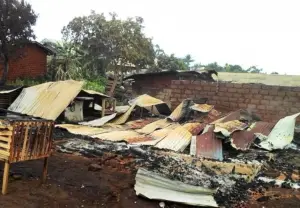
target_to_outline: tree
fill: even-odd
[[[190,65],[193,61],[194,63],[194,61],[191,56],[192,55],[188,54],[183,58],[184,63],[186,64],[189,69],[190,67]]]
[[[255,66],[250,66],[252,67],[249,67],[246,71],[250,73],[262,73],[263,69],[260,69]]]
[[[83,53],[71,43],[70,42],[58,41],[53,41],[45,39],[41,42],[45,45],[52,48],[56,51],[56,56],[50,60],[48,64],[51,74],[51,78],[53,81],[56,80],[62,80],[72,78],[76,78],[80,77],[83,78],[84,66],[82,62],[81,57]]]
[[[148,39],[143,32],[143,20],[141,17],[131,18],[124,20],[119,19],[115,13],[110,13],[110,19],[106,19],[105,14],[96,14],[93,10],[89,16],[77,17],[72,20],[62,31],[65,40],[68,40],[76,45],[79,45],[82,51],[84,51],[84,58],[89,61],[91,68],[103,74],[107,70],[113,71],[114,75],[114,83],[109,94],[112,95],[118,79],[121,74],[128,69],[146,67],[149,65],[153,65],[155,56],[152,41],[149,37]]]
[[[15,58],[23,54],[16,54],[16,51],[24,46],[30,40],[35,38],[34,33],[32,27],[36,22],[37,16],[32,9],[31,5],[24,1],[12,0],[0,0],[0,58],[3,62],[3,71],[1,80],[0,84],[5,84],[9,67],[8,63],[11,58]]]
[[[212,62],[214,63],[210,63],[205,66],[205,69],[208,70],[214,70],[218,72],[220,72],[224,71],[224,68],[221,66],[217,64],[219,63],[216,62]]]
[[[171,56],[165,54],[161,54],[156,58],[157,60],[157,67],[160,69],[164,69],[174,71],[187,70],[188,68],[188,67],[182,59],[178,58],[173,54],[169,55]]]
[[[280,73],[276,72],[272,72],[271,74],[274,75],[278,75]]]

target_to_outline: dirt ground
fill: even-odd
[[[31,208],[52,207],[50,208],[70,207],[72,208],[83,207],[134,208],[159,208],[159,201],[153,201],[135,196],[134,186],[136,169],[131,166],[131,159],[129,155],[127,158],[119,158],[113,155],[105,155],[101,158],[88,158],[55,152],[49,162],[49,175],[47,183],[41,186],[39,178],[42,172],[43,160],[30,161],[22,163],[13,164],[11,168],[11,174],[8,191],[10,192],[5,196],[0,196],[0,207],[11,208],[17,208],[22,207]],[[254,194],[252,200],[247,207],[300,207],[300,193],[291,189],[270,189],[263,193],[266,198],[259,194]],[[192,207],[166,202],[166,208],[179,208]],[[93,171],[89,170],[90,164],[100,164],[102,170]],[[0,168],[1,174],[4,168],[1,164]]]

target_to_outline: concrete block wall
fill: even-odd
[[[159,98],[170,104],[171,108],[173,109],[180,104],[183,99],[190,98],[195,99],[208,98],[208,103],[216,106],[230,110],[244,109],[248,108],[251,109],[259,115],[264,121],[276,121],[285,116],[300,112],[300,87],[268,86],[270,85],[256,84],[246,84],[224,83],[222,82],[216,83],[201,81],[179,80],[173,80],[169,89],[163,89]]]

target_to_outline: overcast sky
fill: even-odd
[[[300,74],[299,60],[300,50],[300,1],[294,0],[191,0],[77,0],[27,0],[39,15],[35,29],[38,40],[46,38],[59,40],[61,36],[61,28],[76,16],[87,15],[92,10],[102,13],[116,12],[122,19],[131,16],[142,16],[145,21],[145,31],[148,36],[153,38],[154,43],[158,44],[168,53],[174,53],[180,57],[190,53],[197,62],[205,64],[215,61],[222,65],[226,63],[233,64],[238,64],[245,68],[254,65],[263,68],[268,73],[276,71],[282,74]]]

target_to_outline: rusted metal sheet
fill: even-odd
[[[205,133],[197,136],[193,136],[191,144],[191,147],[190,154],[199,157],[214,159],[222,161],[223,159],[223,155],[222,142],[220,139],[216,138],[214,131],[213,133],[213,128],[211,128]]]
[[[172,124],[171,122],[167,121],[167,119],[161,119],[159,120],[149,124],[142,128],[143,129],[138,130],[139,133],[148,134],[149,134],[153,132],[158,129],[162,129],[167,127],[168,126]]]
[[[224,123],[230,121],[237,120],[253,122],[254,121],[260,121],[260,118],[254,113],[250,110],[247,110],[241,109],[230,113],[222,118],[219,119],[211,123],[213,124],[220,123]]]
[[[250,126],[248,130],[237,131],[232,134],[231,143],[232,147],[233,147],[240,150],[248,150],[256,138],[257,137],[261,139],[267,138],[267,137],[272,130],[275,124],[273,123],[259,121]]]
[[[207,113],[211,111],[214,107],[213,105],[203,104],[195,104],[189,108],[193,109],[192,110],[198,111],[203,113]]]
[[[108,129],[98,128],[94,128],[92,127],[79,125],[67,124],[60,124],[55,126],[58,128],[66,129],[69,132],[73,134],[81,135],[90,136],[106,132],[111,131]]]
[[[253,132],[251,131],[247,131],[243,130],[241,131],[237,131],[232,134],[231,143],[232,147],[239,150],[248,150],[253,142],[254,142],[255,138],[256,138]]]
[[[249,126],[245,123],[241,122],[237,120],[232,120],[234,121],[230,121],[223,123],[219,123],[215,124],[215,127],[214,132],[218,133],[218,132],[222,133],[225,137],[229,137],[232,133],[239,130],[243,130],[247,128]]]
[[[187,117],[188,117],[188,116],[191,111],[191,109],[190,108],[193,103],[193,101],[189,99],[185,99],[187,100],[181,101],[183,102],[176,107],[176,108],[168,118],[169,119],[175,122],[177,122]]]
[[[81,90],[84,83],[72,80],[68,80],[66,81],[50,82],[38,85],[23,89],[21,93],[15,101],[11,105],[8,110],[24,114],[47,119],[51,120],[55,120],[66,108],[70,103],[78,94]]]
[[[267,137],[270,133],[274,127],[275,125],[275,123],[264,122],[260,121],[261,122],[256,122],[254,126],[250,131],[254,133],[256,137],[260,138],[261,140],[265,138],[267,138]]]
[[[184,128],[188,130],[191,134],[195,136],[196,135],[197,135],[204,129],[206,125],[205,124],[197,123],[187,123],[183,125]]]
[[[158,119],[156,118],[147,118],[145,119],[141,119],[127,122],[125,125],[129,127],[131,129],[140,129],[147,125],[156,121]]]
[[[213,108],[210,112],[201,116],[200,115],[200,120],[202,123],[209,124],[214,121],[215,121],[221,117],[222,113],[214,109]]]
[[[161,149],[169,149],[174,151],[181,152],[189,145],[192,137],[192,135],[189,131],[184,128],[180,126],[173,130],[162,140],[157,144],[154,146]]]

